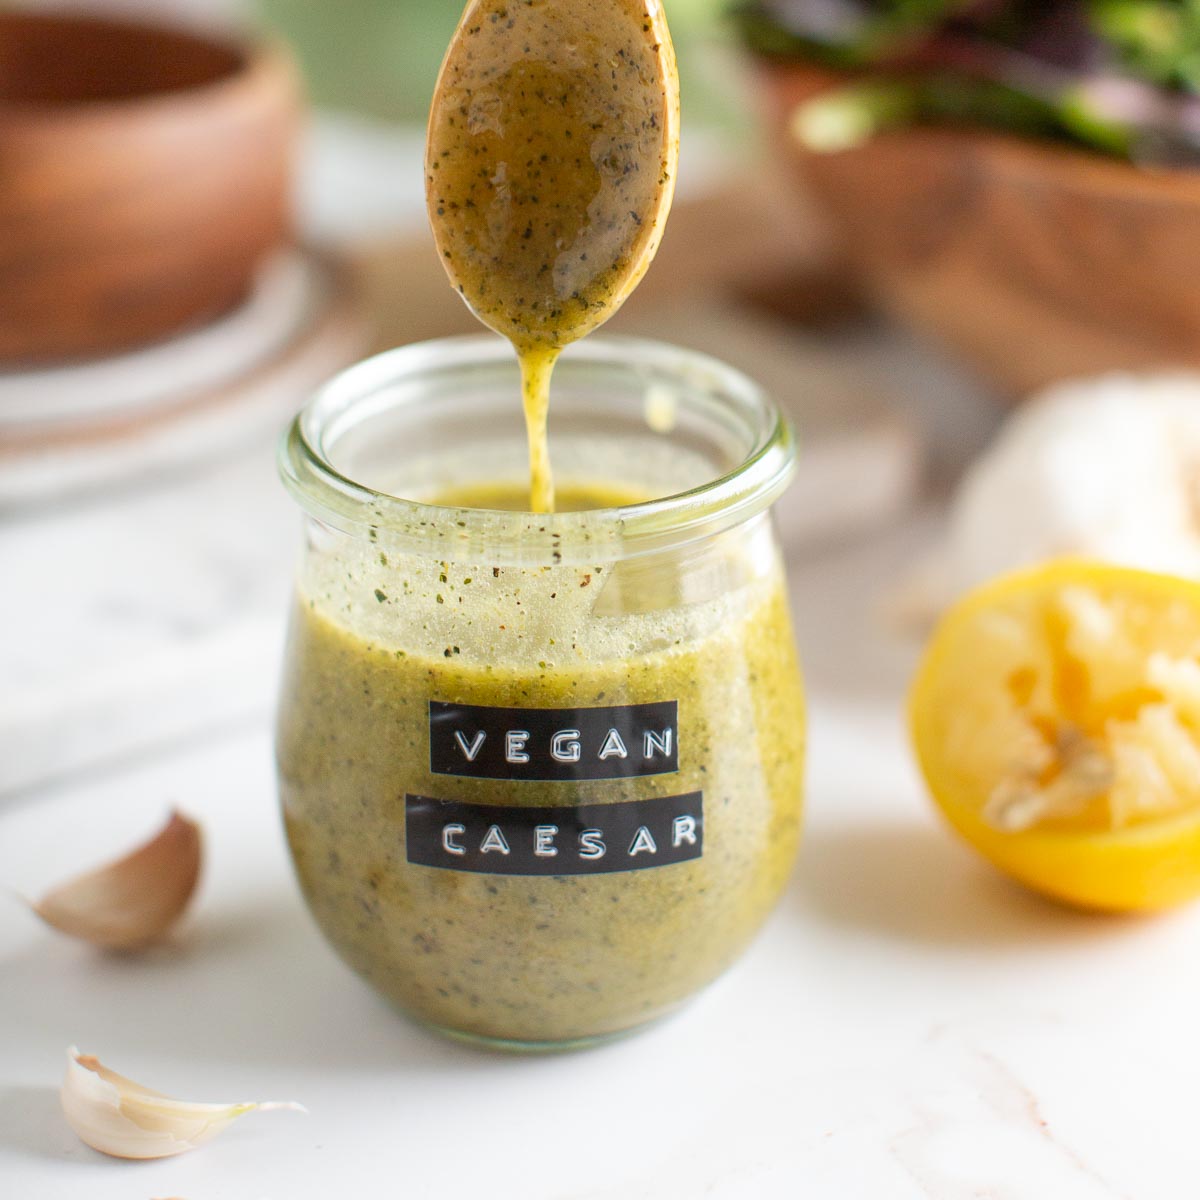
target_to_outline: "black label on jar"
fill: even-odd
[[[587,708],[513,708],[459,704],[429,701],[430,769],[436,774],[478,778],[545,781],[569,781],[628,778],[677,772],[678,768],[677,702],[673,701]]]
[[[629,871],[665,866],[700,858],[703,851],[703,800],[700,791],[687,794],[600,805],[531,807],[465,803],[408,794],[406,798],[407,859],[409,863],[461,871],[502,875],[572,875]]]

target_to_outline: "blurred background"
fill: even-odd
[[[737,0],[666,0],[682,74],[684,132],[677,202],[657,263],[611,328],[703,348],[757,376],[791,413],[803,436],[804,468],[778,516],[796,568],[894,534],[911,569],[871,566],[862,620],[923,622],[967,584],[1051,551],[1084,550],[1190,572],[1200,552],[1192,515],[1193,375],[1200,352],[1200,190],[1195,183],[1200,20],[1193,5],[1165,0]],[[439,268],[425,219],[421,159],[425,113],[443,51],[461,11],[454,0],[29,0],[0,4],[0,558],[3,673],[21,683],[0,696],[0,795],[270,712],[296,521],[273,475],[272,446],[291,414],[333,372],[375,349],[478,329]],[[1068,504],[1060,458],[1074,454],[1081,422],[1092,440],[1083,476],[1103,461],[1109,496]],[[1146,537],[1139,479],[1172,478],[1170,534]],[[809,671],[841,687],[857,653],[815,637]],[[1047,387],[1073,415],[1021,434]],[[1148,447],[1117,490],[1111,466],[1132,443]],[[1171,376],[1143,403],[1144,374]]]
[[[317,106],[357,112],[392,122],[424,123],[438,67],[463,7],[454,0],[348,0],[334,5],[316,0],[96,0],[68,5],[49,0],[9,6],[45,10],[97,11],[155,20],[172,19],[203,28],[268,30],[288,40],[303,67],[311,99]],[[730,42],[732,32],[722,0],[675,0],[670,6],[671,27],[686,77],[703,86],[688,87],[692,116],[726,115],[737,106],[737,91],[723,70],[711,62],[711,53]]]
[[[0,0],[0,892],[1,1161],[19,1162],[27,1196],[79,1196],[82,1163],[51,1086],[70,1038],[164,1088],[311,1100],[313,1118],[240,1143],[245,1173],[203,1153],[160,1194],[277,1196],[286,1169],[320,1195],[349,1159],[436,1192],[473,1145],[479,1176],[553,1169],[556,1158],[525,1153],[529,1130],[555,1130],[545,1095],[570,1095],[557,1145],[574,1196],[797,1195],[797,1171],[837,1195],[1179,1196],[1198,1170],[1191,1121],[1194,924],[1091,921],[1002,888],[937,831],[911,756],[902,700],[931,622],[965,589],[1019,565],[1075,553],[1200,579],[1200,2],[1196,0],[664,0],[681,64],[684,126],[676,203],[656,262],[610,329],[702,349],[760,379],[798,426],[801,468],[777,512],[811,706],[805,851],[792,888],[752,958],[679,1024],[589,1059],[480,1060],[359,1005],[300,908],[279,834],[272,763],[273,713],[301,521],[274,470],[280,432],[322,381],[374,350],[480,329],[446,282],[425,218],[422,159],[424,114],[460,0]],[[29,895],[141,837],[175,803],[205,822],[205,911],[183,942],[135,961],[83,956],[42,934],[9,889]],[[645,1188],[592,1189],[645,1154],[661,1165]],[[89,1195],[130,1195],[126,1175],[94,1162]],[[464,1139],[482,1126],[509,1140],[501,1162]],[[518,1072],[539,1095],[528,1109],[512,1102]],[[445,1130],[423,1145],[417,1111]]]

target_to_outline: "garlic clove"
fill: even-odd
[[[201,866],[202,843],[199,825],[175,811],[156,837],[121,859],[58,886],[32,906],[35,913],[55,929],[106,948],[122,950],[138,948],[162,936],[182,914],[195,890]]]
[[[68,1067],[60,1092],[63,1111],[74,1132],[91,1148],[114,1157],[139,1160],[172,1156],[191,1150],[223,1131],[235,1119],[253,1110],[287,1109],[305,1112],[304,1106],[291,1102],[218,1104],[185,1102],[162,1095],[107,1068],[94,1056],[82,1054],[73,1046],[68,1051]]]

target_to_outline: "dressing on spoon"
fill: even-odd
[[[671,201],[678,157],[679,95],[673,50],[660,0],[470,0],[447,51],[432,101],[426,151],[426,200],[438,250],[452,282],[480,320],[510,340],[518,355],[529,444],[532,511],[554,511],[554,494],[546,434],[549,380],[560,350],[606,321],[637,285],[658,247]]]

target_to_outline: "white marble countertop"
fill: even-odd
[[[246,711],[225,727],[98,774],[25,793],[0,807],[0,881],[27,893],[140,838],[176,803],[205,824],[209,866],[194,911],[172,944],[140,959],[106,958],[44,930],[16,901],[0,903],[0,1173],[6,1195],[43,1199],[162,1197],[298,1200],[377,1193],[384,1180],[401,1195],[566,1200],[842,1198],[1173,1199],[1192,1194],[1200,1160],[1193,1124],[1200,911],[1129,921],[1088,918],[1044,904],[998,878],[937,825],[912,768],[901,724],[901,697],[913,652],[883,632],[873,610],[880,590],[925,539],[926,522],[914,519],[851,548],[805,558],[792,569],[795,613],[812,695],[808,833],[797,871],[782,904],[746,958],[676,1018],[633,1038],[590,1052],[530,1060],[489,1055],[447,1043],[399,1018],[340,965],[318,936],[291,881],[275,807],[267,711]],[[194,1099],[297,1099],[311,1112],[249,1115],[213,1144],[183,1158],[139,1165],[107,1160],[83,1147],[61,1120],[55,1088],[71,1041],[153,1086]],[[270,693],[278,625],[245,660],[248,695]]]
[[[806,844],[784,901],[743,961],[677,1017],[633,1038],[586,1053],[526,1060],[486,1054],[445,1042],[399,1018],[333,958],[304,910],[285,858],[272,777],[270,718],[296,521],[262,446],[216,470],[8,524],[0,531],[0,730],[7,739],[0,764],[0,1195],[27,1200],[326,1200],[330,1195],[549,1200],[969,1200],[1175,1200],[1196,1194],[1200,1149],[1193,1127],[1200,996],[1200,909],[1146,921],[1089,918],[1046,905],[999,878],[938,825],[910,762],[900,710],[915,650],[886,631],[875,610],[882,592],[929,539],[930,515],[911,515],[839,549],[792,551],[793,602],[812,703]],[[30,894],[147,836],[174,804],[196,816],[207,831],[207,869],[195,907],[172,942],[141,958],[102,957],[43,928],[7,889]],[[78,1142],[59,1113],[57,1087],[71,1042],[154,1088],[196,1100],[297,1099],[310,1113],[250,1114],[209,1146],[179,1159],[136,1165],[102,1158]],[[961,407],[938,409],[931,427],[968,446]],[[930,391],[918,373],[895,383],[915,401]]]

